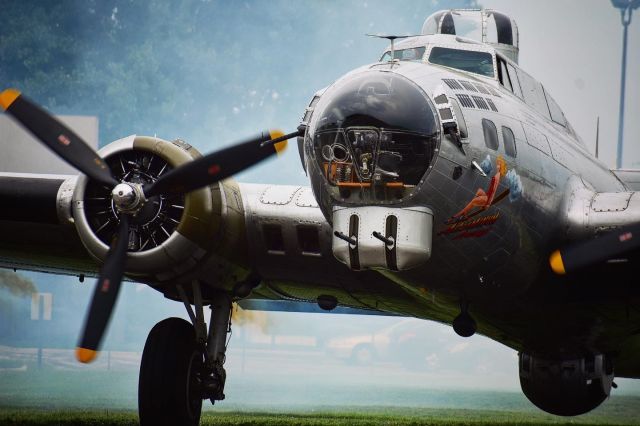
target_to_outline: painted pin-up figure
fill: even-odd
[[[499,155],[496,160],[496,172],[492,177],[486,190],[478,188],[474,198],[460,211],[453,216],[448,222],[455,222],[465,219],[471,215],[474,215],[489,208],[493,203],[498,201],[508,195],[509,188],[496,199],[496,194],[501,178],[507,175],[507,167],[503,157]],[[491,171],[491,166],[490,159],[488,156],[481,166],[488,175]],[[472,213],[470,211],[477,209]]]

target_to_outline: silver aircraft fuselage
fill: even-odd
[[[392,270],[385,265],[373,268],[424,303],[430,313],[421,315],[419,308],[404,313],[447,321],[461,299],[470,301],[472,310],[481,318],[491,319],[481,331],[515,347],[527,346],[540,351],[567,345],[567,351],[584,350],[566,339],[567,331],[563,326],[553,326],[549,320],[563,322],[563,315],[577,315],[562,307],[539,306],[531,301],[537,298],[544,305],[556,296],[557,290],[552,288],[557,279],[549,273],[548,255],[574,233],[584,233],[582,206],[572,204],[576,194],[587,192],[619,192],[627,189],[613,172],[590,154],[567,122],[561,125],[546,117],[502,85],[497,77],[486,77],[430,63],[425,59],[421,61],[395,61],[372,64],[354,70],[323,91],[308,124],[304,159],[316,198],[328,222],[332,223],[332,211],[339,207],[351,208],[355,212],[359,207],[377,204],[398,209],[426,206],[433,212],[431,258],[418,267],[402,271]],[[352,80],[365,79],[375,73],[392,74],[407,80],[428,99],[433,109],[438,131],[434,157],[427,171],[410,195],[398,200],[384,199],[380,202],[361,196],[343,197],[333,190],[314,152],[314,126],[320,126],[317,114],[331,115],[322,108],[336,108],[328,105],[335,93],[334,86],[345,87]],[[531,332],[531,340],[515,338],[510,326],[520,327],[522,320],[555,330],[542,334]],[[468,49],[469,44],[457,42],[455,36],[418,37],[429,52],[430,43]],[[441,108],[449,110],[459,130],[464,127],[460,148],[442,125],[450,115],[440,113]],[[493,125],[498,135],[494,146],[489,146],[487,131]],[[593,334],[588,320],[576,334]],[[507,148],[505,131],[511,133],[513,140]],[[333,236],[333,246],[348,244]]]

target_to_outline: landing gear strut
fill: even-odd
[[[452,324],[455,332],[462,337],[469,337],[475,334],[477,330],[477,325],[475,321],[471,316],[468,311],[469,303],[464,300],[460,302],[461,313],[454,319]]]
[[[157,323],[150,332],[145,345],[142,357],[139,380],[139,416],[141,425],[199,425],[203,399],[208,399],[212,402],[225,399],[224,390],[226,375],[224,367],[227,335],[230,329],[231,297],[223,292],[218,293],[210,300],[211,316],[208,332],[204,317],[203,306],[199,283],[193,283],[193,295],[194,311],[182,287],[177,287],[179,295],[185,304],[192,323],[179,318],[169,318]]]
[[[225,399],[224,390],[226,378],[226,373],[224,366],[226,356],[227,334],[230,330],[231,304],[231,298],[225,294],[219,294],[212,302],[211,307],[211,316],[209,330],[206,342],[206,360],[205,365],[207,373],[206,378],[203,382],[203,398],[209,399],[213,405],[216,401]]]

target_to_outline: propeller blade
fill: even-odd
[[[285,135],[278,130],[263,133],[247,141],[207,155],[194,161],[172,170],[161,176],[158,180],[143,187],[143,192],[147,198],[158,194],[183,194],[226,178],[247,168],[259,162],[276,153],[280,153],[286,148],[287,140],[300,135],[300,131]]]
[[[635,249],[640,248],[640,224],[630,226],[614,230],[597,238],[575,244],[564,249],[554,251],[551,255],[549,259],[552,270],[557,274],[562,275],[567,274],[586,266],[597,263],[613,259],[617,256]]]
[[[83,363],[89,363],[95,358],[108,323],[119,292],[123,276],[129,237],[128,216],[124,213],[120,218],[120,223],[117,234],[112,243],[101,271],[94,292],[90,307],[87,314],[79,346],[76,349],[76,358]]]
[[[91,178],[113,187],[118,183],[112,176],[108,166],[97,153],[69,128],[58,121],[50,114],[23,96],[16,89],[8,89],[0,93],[0,107],[18,121],[38,139],[64,160]]]

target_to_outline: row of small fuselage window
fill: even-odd
[[[499,140],[496,126],[493,121],[483,118],[482,123],[485,143],[488,148],[497,152],[499,145]],[[514,158],[517,156],[517,149],[513,132],[509,127],[503,126],[501,128],[502,132],[505,154]]]

